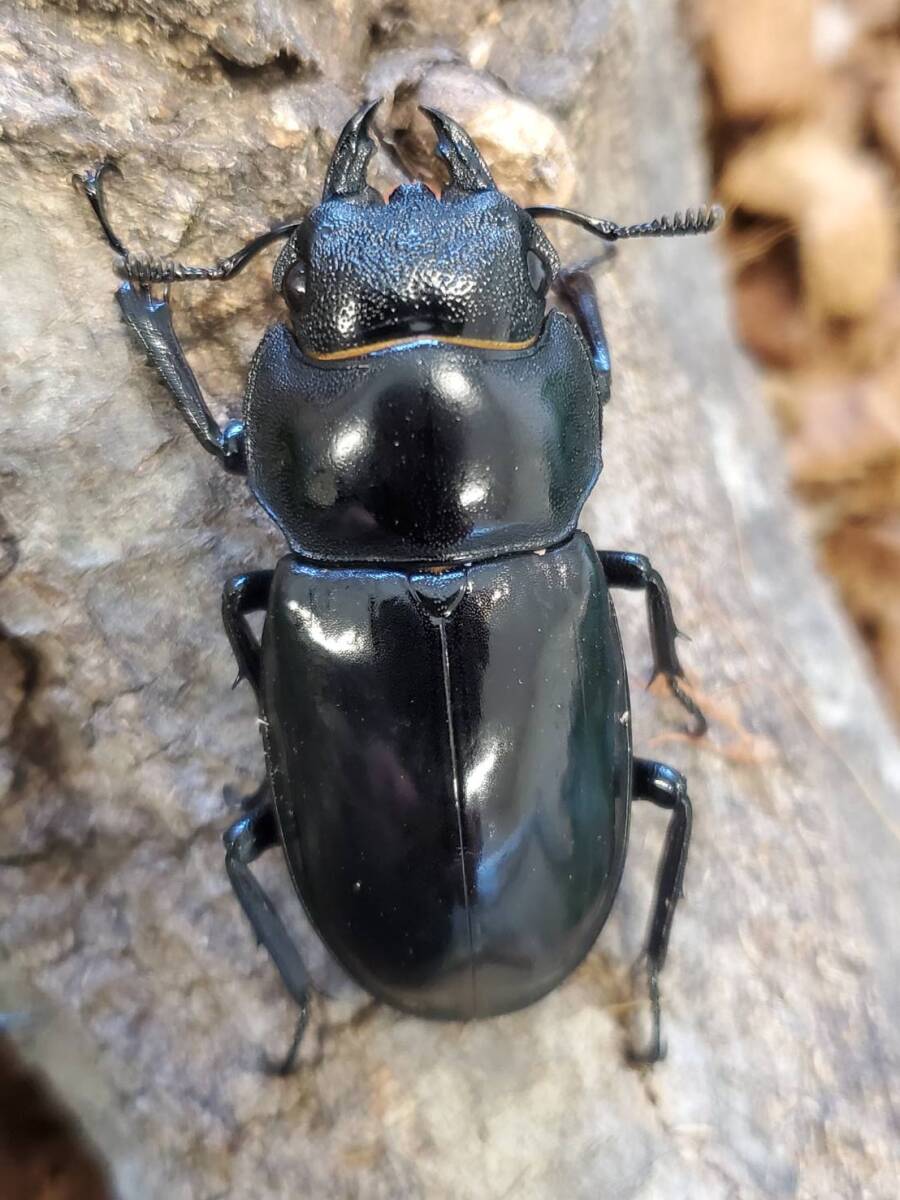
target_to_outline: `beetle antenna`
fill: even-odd
[[[107,214],[103,180],[109,170],[122,174],[115,162],[108,160],[73,177],[73,183],[81,186],[97,218],[107,242],[120,257],[122,274],[129,280],[142,286],[154,283],[167,283],[203,280],[212,281],[224,281],[238,273],[262,250],[274,242],[290,237],[302,222],[298,221],[284,222],[258,235],[232,254],[216,261],[212,266],[192,266],[171,259],[131,253],[112,228]]]
[[[532,217],[552,217],[568,221],[609,242],[644,237],[670,237],[709,233],[718,227],[724,218],[724,210],[718,205],[704,206],[695,210],[689,209],[683,213],[677,212],[672,216],[662,216],[640,224],[624,226],[607,219],[594,218],[574,210],[553,206],[532,206],[525,209]]]
[[[290,237],[302,222],[293,221],[280,224],[254,238],[231,255],[221,259],[208,266],[189,265],[176,260],[148,255],[124,254],[122,262],[122,272],[129,279],[141,285],[160,283],[203,281],[225,281],[237,274],[261,251],[273,243]]]

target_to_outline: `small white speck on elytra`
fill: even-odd
[[[624,725],[628,724],[630,720],[630,710],[625,710],[622,714],[620,718],[620,722]]]

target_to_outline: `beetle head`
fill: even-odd
[[[386,200],[367,183],[367,166],[375,146],[369,132],[377,101],[358,110],[341,132],[326,176],[322,202],[308,216],[285,246],[275,266],[274,284],[288,302],[298,343],[307,355],[320,359],[356,357],[384,345],[422,338],[455,340],[485,348],[509,349],[527,345],[539,334],[544,315],[546,294],[559,263],[554,250],[532,217],[498,190],[483,159],[465,131],[443,113],[423,108],[437,132],[437,152],[447,166],[449,184],[438,198],[424,183],[403,184]]]

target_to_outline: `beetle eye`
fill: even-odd
[[[291,267],[287,273],[283,286],[283,294],[288,303],[298,307],[306,293],[306,265],[298,259]]]
[[[546,265],[537,253],[529,249],[526,253],[526,265],[530,283],[534,291],[539,295],[544,294],[549,286],[549,273]]]

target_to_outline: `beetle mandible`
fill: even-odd
[[[715,207],[629,227],[548,206],[523,208],[499,191],[481,154],[460,125],[427,108],[449,181],[439,196],[419,181],[398,186],[386,200],[366,181],[375,101],[358,110],[340,134],[326,176],[322,201],[302,220],[276,226],[209,268],[130,254],[110,227],[102,187],[106,163],[79,177],[126,279],[116,293],[121,309],[199,442],[230,471],[241,473],[290,546],[275,568],[238,574],[223,589],[223,621],[240,670],[258,699],[268,777],[226,836],[226,868],[237,898],[301,1012],[289,1062],[306,1025],[311,982],[300,952],[250,868],[257,856],[279,844],[311,922],[335,957],[373,996],[420,1017],[467,1019],[512,1011],[538,1000],[565,979],[592,947],[610,912],[623,869],[632,799],[648,800],[670,812],[643,961],[649,984],[653,1031],[640,1059],[661,1058],[659,982],[687,859],[692,810],[683,775],[665,764],[632,756],[628,683],[610,588],[645,590],[654,663],[702,731],[704,719],[682,684],[666,584],[642,554],[597,550],[575,525],[600,472],[602,411],[609,394],[609,357],[593,283],[583,267],[565,271],[536,218],[567,219],[604,240],[708,232],[721,216]],[[153,294],[152,284],[229,278],[276,240],[283,242],[272,276],[291,318],[268,329],[251,364],[242,418],[221,429],[210,413],[173,328],[168,301]],[[551,286],[565,299],[572,315],[547,305]],[[260,640],[246,617],[266,613]]]

